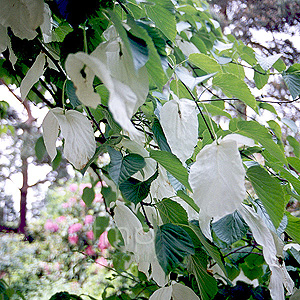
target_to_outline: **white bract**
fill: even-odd
[[[36,37],[37,34],[35,30],[43,23],[44,17],[44,0],[0,0],[0,24],[6,27],[10,27],[15,35],[20,38],[25,40],[25,38],[30,40]]]
[[[277,54],[266,57],[260,56],[262,55],[255,54],[257,61],[260,65],[264,71],[268,71],[273,65],[282,55],[283,54]]]
[[[157,290],[153,293],[149,299],[150,300],[169,300],[171,299],[176,300],[180,300],[184,299],[189,300],[200,300],[200,298],[196,295],[192,289],[186,286],[179,283],[173,283],[172,285],[167,287],[163,287]]]
[[[80,101],[84,104],[95,108],[101,101],[99,94],[94,92],[93,83],[95,76],[99,77],[109,92],[109,99],[108,106],[114,118],[121,126],[125,130],[134,134],[138,133],[130,120],[133,115],[141,105],[145,102],[149,89],[149,85],[146,67],[145,66],[136,71],[134,68],[133,60],[120,39],[116,38],[108,42],[101,43],[90,55],[80,52],[69,55],[66,61],[66,70],[76,88],[76,93]]]
[[[56,156],[57,152],[56,147],[56,141],[60,130],[65,140],[64,147],[64,155],[67,160],[74,165],[75,168],[82,169],[94,154],[96,149],[96,145],[92,126],[89,120],[81,113],[74,110],[70,110],[65,112],[60,108],[53,108],[47,114],[42,124],[44,141],[48,153],[52,161]]]
[[[147,232],[144,231],[141,223],[134,213],[126,206],[120,200],[115,203],[117,204],[114,211],[114,219],[116,224],[122,235],[125,245],[126,251],[134,253],[134,258],[138,265],[138,269],[142,272],[147,275],[148,279],[152,278],[161,286],[165,284],[166,278],[165,274],[163,270],[160,266],[156,257],[154,243],[155,242],[154,231],[155,230],[151,229]],[[150,277],[149,272],[150,265],[151,265],[152,272]]]
[[[31,68],[28,71],[22,81],[20,87],[21,96],[24,101],[26,97],[30,90],[43,74],[46,60],[46,58],[45,54],[41,52],[37,57]]]
[[[205,235],[211,239],[210,224],[211,219],[218,220],[226,215],[234,212],[240,205],[244,199],[246,193],[245,184],[245,171],[235,138],[231,139],[229,134],[226,138],[220,140],[217,144],[216,140],[211,144],[205,146],[199,153],[196,158],[196,162],[191,167],[189,177],[189,182],[193,191],[193,199],[200,209],[199,220],[200,227]]]
[[[257,243],[263,247],[263,254],[265,261],[269,266],[271,273],[270,281],[269,286],[270,293],[273,300],[285,300],[284,291],[284,286],[287,290],[289,295],[293,293],[294,283],[291,278],[287,271],[283,259],[280,263],[278,257],[282,258],[283,243],[279,241],[278,235],[272,233],[271,231],[265,224],[259,215],[251,208],[244,205],[240,205],[239,211],[246,222],[249,226]],[[278,245],[282,245],[281,247]]]
[[[160,122],[164,132],[169,145],[173,153],[184,163],[187,159],[191,157],[198,139],[198,122],[196,106],[194,102],[190,100],[186,99],[181,99],[179,100],[176,96],[175,100],[171,100],[164,104],[160,112]]]
[[[6,49],[8,46],[10,42],[7,32],[7,28],[1,25],[0,26],[0,53],[1,53],[6,50]]]

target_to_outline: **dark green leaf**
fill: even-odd
[[[246,234],[249,227],[247,225],[238,212],[239,211],[235,211],[235,212],[231,214],[224,217],[216,222],[212,223],[212,228],[218,238],[229,245],[230,245],[239,240]]]
[[[95,192],[93,188],[85,187],[83,191],[82,198],[82,199],[85,203],[87,207],[91,206],[91,204],[92,204],[95,197]]]
[[[163,200],[157,203],[157,207],[159,211],[161,217],[164,224],[168,223],[179,224],[188,224],[188,216],[186,210],[178,203],[177,202],[167,198],[164,198]]]
[[[178,158],[173,154],[167,151],[151,150],[150,153],[150,157],[157,161],[160,164],[172,175],[189,190],[192,191],[188,181],[188,172],[186,168],[184,168],[182,164]]]
[[[107,228],[109,224],[109,217],[105,216],[97,216],[93,224],[93,231],[95,240],[97,240],[100,236]]]
[[[145,165],[145,161],[143,157],[137,154],[131,153],[123,157],[122,153],[110,147],[108,147],[107,146],[110,157],[111,160],[109,166],[109,174],[112,179],[115,183],[117,185],[121,184],[124,181],[142,169]]]
[[[82,300],[82,298],[74,294],[70,294],[67,292],[60,292],[58,293],[57,293],[50,298],[50,300]]]
[[[300,76],[298,72],[297,74],[289,73],[285,72],[282,76],[294,100],[300,95]]]
[[[158,145],[162,151],[166,151],[171,152],[171,150],[169,146],[165,136],[162,128],[158,119],[156,118],[155,117],[153,123],[152,127],[152,131],[154,135],[156,141]]]
[[[200,247],[197,251],[195,255],[192,255],[188,257],[188,271],[194,275],[196,279],[200,291],[201,297],[201,299],[205,300],[209,300],[214,298],[218,291],[217,282],[215,278],[207,272],[207,255],[204,250],[203,251]]]
[[[182,263],[185,257],[190,254],[194,254],[194,246],[191,239],[185,230],[180,227],[173,224],[164,224],[157,229],[155,240],[155,247],[156,255],[158,259],[160,265],[166,274],[168,274]]]
[[[192,221],[191,223],[190,221],[189,227],[193,232],[198,239],[204,247],[205,249],[208,253],[217,263],[224,273],[225,275],[226,273],[226,269],[224,264],[224,260],[220,251],[217,247],[208,240],[206,238],[203,234],[198,224],[193,224],[197,222]]]
[[[101,193],[103,196],[107,206],[109,207],[110,203],[115,202],[117,198],[117,196],[115,192],[114,192],[110,186],[106,187],[103,186],[101,189]]]
[[[254,80],[255,84],[258,89],[262,89],[268,82],[269,76],[269,72],[265,72],[258,64],[255,68],[256,71],[254,73]],[[266,74],[261,74],[264,73]]]
[[[38,138],[35,145],[35,153],[37,157],[38,160],[42,160],[46,152],[46,149],[43,138],[42,136]]]
[[[66,83],[66,92],[71,104],[73,108],[76,108],[77,106],[81,105],[81,103],[76,94],[76,89],[72,81],[68,80]]]
[[[263,168],[257,165],[250,167],[247,171],[247,175],[255,191],[266,210],[272,222],[276,228],[279,226],[283,216],[284,210],[285,201],[284,200],[285,196],[281,185],[278,179],[273,177]]]
[[[158,171],[156,171],[154,175],[153,175],[145,181],[140,181],[134,178],[129,178],[125,180],[120,183],[119,188],[123,195],[125,199],[129,201],[134,203],[136,205],[146,198],[148,195],[150,191],[151,184],[158,176]]]

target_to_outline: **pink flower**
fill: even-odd
[[[56,222],[61,223],[65,222],[66,221],[66,217],[65,216],[61,216],[57,218],[56,221]]]
[[[96,194],[95,197],[94,202],[96,203],[100,202],[99,203],[103,202],[103,198],[102,194],[98,193],[100,194]]]
[[[80,205],[83,207],[87,206],[86,205],[84,201],[82,200],[80,200]]]
[[[83,225],[79,223],[74,223],[76,224],[71,225],[68,230],[68,233],[71,234],[75,233],[81,230],[83,226]]]
[[[94,255],[95,253],[95,252],[92,247],[93,246],[89,246],[85,249],[84,253],[90,256]]]
[[[94,223],[93,222],[93,216],[91,215],[86,215],[85,218],[84,224],[87,225]]]
[[[86,235],[89,240],[94,240],[94,235],[93,231],[89,231],[85,233],[87,234]]]
[[[77,200],[75,197],[71,197],[68,202],[70,205],[71,206],[75,204],[76,204]]]
[[[70,207],[70,204],[68,203],[62,203],[62,207],[65,208],[65,209]]]
[[[96,261],[95,261],[100,268],[108,266],[108,264],[107,260],[103,257],[102,256],[98,258],[97,257]]]
[[[74,183],[69,185],[69,189],[71,192],[75,192],[78,188],[78,185]]]
[[[70,244],[75,245],[78,243],[78,236],[75,234],[70,235],[68,236],[68,240]]]
[[[81,194],[86,186],[87,187],[91,188],[92,186],[92,184],[90,183],[83,183],[85,184],[80,184],[79,188],[80,192]]]
[[[110,244],[107,237],[107,231],[104,231],[99,238],[98,247],[98,248],[102,250],[105,249],[109,248],[110,246]]]
[[[47,230],[51,232],[57,232],[59,230],[59,226],[55,223],[52,220],[48,219],[45,224],[44,226],[45,230]]]

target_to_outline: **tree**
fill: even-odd
[[[0,24],[0,49],[3,53],[2,68],[20,84],[21,98],[48,106],[49,111],[43,122],[43,139],[51,160],[57,159],[56,141],[60,134],[63,138],[63,155],[80,173],[91,172],[91,186],[84,190],[82,197],[88,207],[94,200],[96,183],[100,183],[106,211],[121,234],[121,243],[109,242],[119,250],[113,265],[120,274],[127,266],[122,262],[121,249],[131,254],[140,272],[139,281],[155,283],[156,289],[149,299],[223,299],[243,296],[248,299],[281,299],[293,293],[294,286],[298,287],[297,268],[288,259],[289,273],[285,265],[285,255],[298,260],[299,219],[290,212],[290,207],[297,204],[299,197],[300,145],[293,136],[287,136],[290,151],[286,154],[276,110],[270,102],[254,96],[244,78],[248,67],[254,71],[253,85],[260,89],[275,75],[286,85],[290,92],[289,102],[297,102],[300,94],[300,65],[296,63],[286,66],[279,53],[267,56],[257,53],[230,34],[225,37],[218,22],[212,19],[205,1],[98,1],[92,1],[84,7],[81,2],[61,1],[1,1]],[[149,297],[149,289],[128,289],[125,296],[116,294],[114,299]],[[254,288],[246,283],[239,283],[232,288],[229,281],[243,277],[251,280],[258,279],[261,286]],[[263,125],[252,116],[269,110],[275,117]],[[103,227],[100,214],[95,229]],[[109,164],[103,163],[103,155],[109,155]],[[243,112],[239,108],[240,102],[246,106]],[[226,110],[227,105],[239,113]]]

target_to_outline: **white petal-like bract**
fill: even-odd
[[[161,267],[158,262],[155,252],[154,241],[155,243],[154,231],[155,230],[151,229],[147,232],[144,231],[141,223],[134,213],[126,206],[120,200],[115,203],[117,204],[114,211],[114,219],[116,224],[122,235],[125,244],[125,248],[128,252],[132,252],[134,254],[134,258],[138,265],[138,269],[142,272],[147,275],[148,279],[152,278],[156,281],[158,285],[164,285],[166,282],[166,277]],[[149,273],[150,264],[152,272],[150,277]]]
[[[170,300],[172,296],[172,286],[168,286],[170,287],[163,287],[157,290],[153,293],[149,299],[150,300]]]
[[[35,30],[43,23],[44,5],[44,0],[0,0],[0,24],[6,27],[10,27],[15,35],[21,39],[25,39],[25,38],[30,40],[36,37],[37,34]]]
[[[45,58],[45,54],[41,52],[37,57],[31,68],[28,71],[22,81],[20,87],[21,96],[24,101],[26,97],[30,90],[43,74],[46,59]]]
[[[265,261],[269,266],[271,273],[270,281],[269,286],[270,293],[273,300],[285,300],[284,290],[284,286],[290,295],[293,291],[294,283],[287,271],[283,260],[281,263],[278,258],[283,254],[277,252],[276,245],[277,243],[274,238],[278,239],[277,235],[272,233],[268,227],[265,224],[259,215],[251,208],[245,205],[240,205],[239,211],[246,222],[249,226],[257,243],[263,247],[263,254]],[[283,249],[283,243],[282,246]]]
[[[192,289],[187,286],[184,285],[179,283],[174,283],[172,286],[172,299],[175,300],[180,300],[184,299],[193,300],[200,300],[200,298],[196,295]]]
[[[233,213],[240,205],[244,199],[246,193],[245,184],[245,172],[236,141],[228,139],[229,140],[220,140],[218,144],[214,141],[211,145],[206,145],[199,153],[196,158],[196,162],[190,167],[189,182],[193,191],[193,197],[195,202],[199,207],[201,212],[205,217],[206,221],[200,220],[201,227],[207,232],[207,220],[213,218],[216,220],[223,217],[228,214]]]
[[[48,153],[52,160],[55,158],[57,152],[55,145],[59,129],[59,127],[65,140],[64,147],[64,155],[67,160],[74,165],[75,168],[82,169],[94,154],[96,149],[96,145],[92,126],[89,120],[81,113],[74,110],[70,110],[65,112],[60,108],[54,108],[48,112],[42,124],[44,141]]]
[[[164,104],[160,112],[160,122],[164,132],[169,145],[173,153],[183,162],[190,158],[193,153],[195,145],[197,144],[198,136],[198,122],[196,106],[194,102],[190,100],[186,99],[182,99],[178,100],[171,100]]]
[[[1,25],[0,26],[0,52],[1,54],[4,50],[5,51],[9,44],[9,38],[7,32],[7,28]]]

